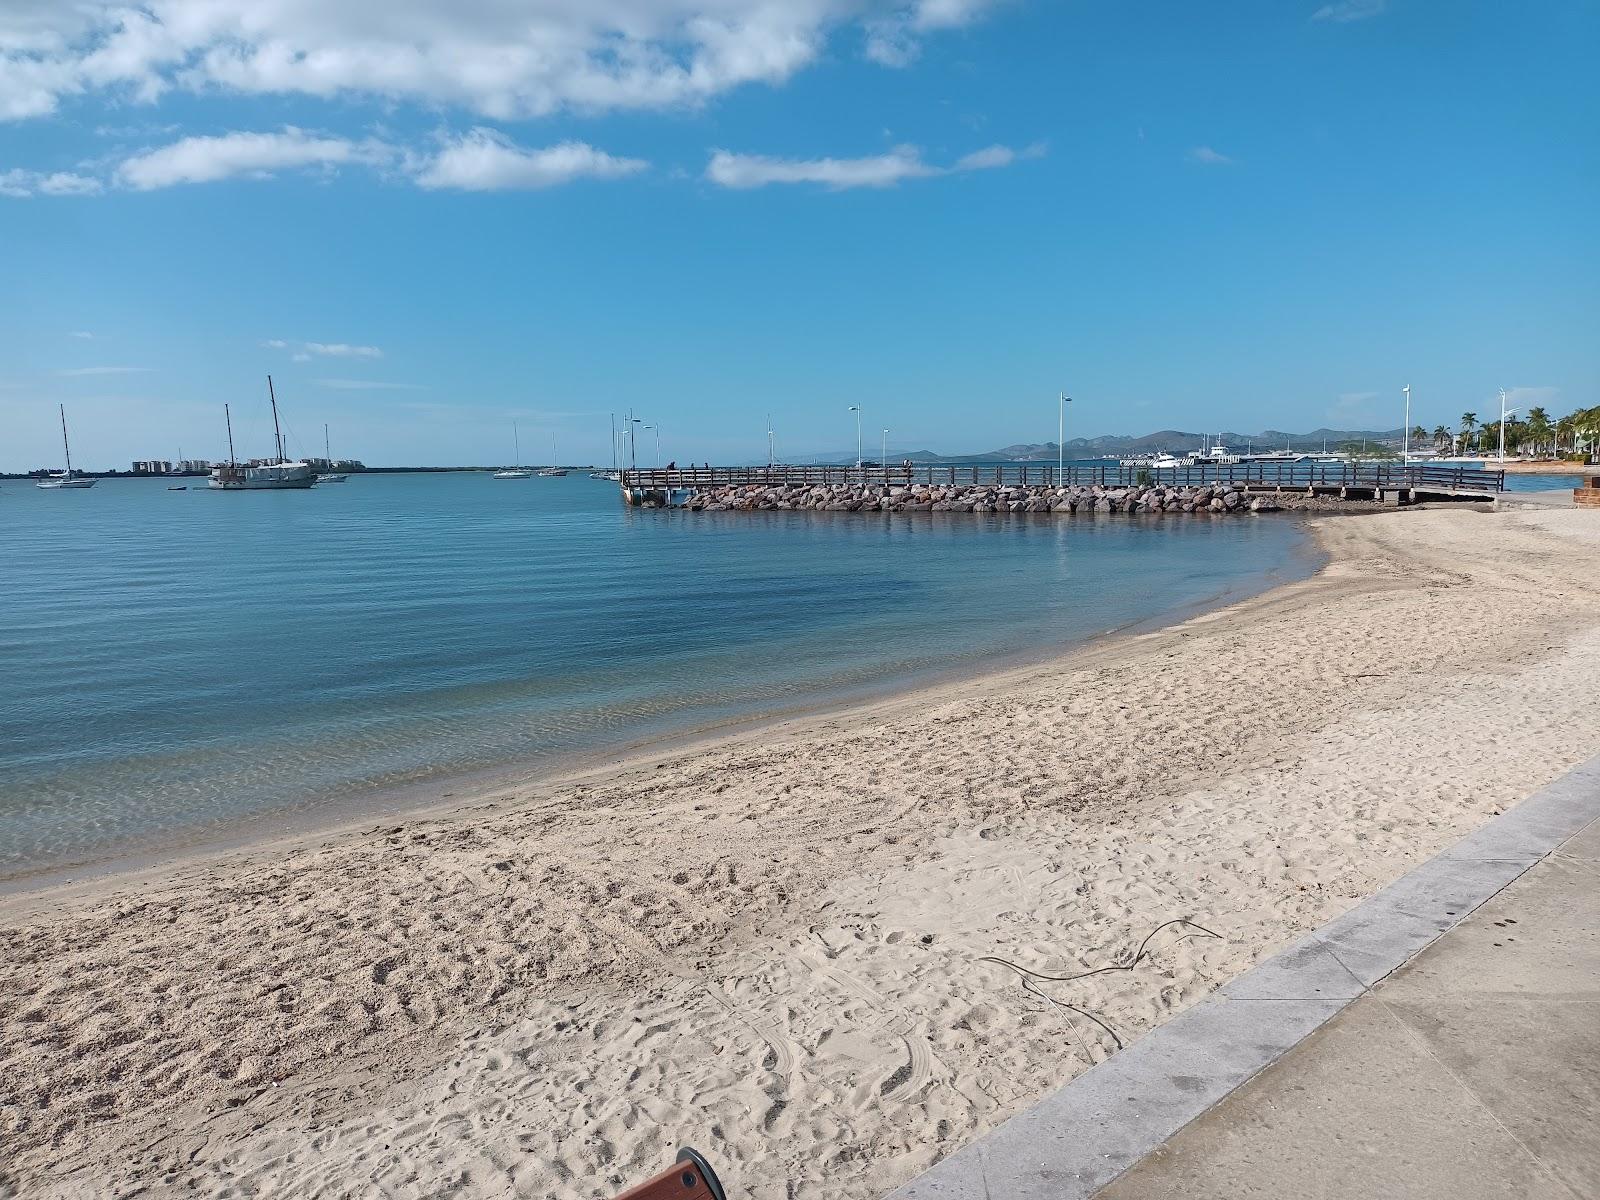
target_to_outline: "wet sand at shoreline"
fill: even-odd
[[[26,1194],[170,1193],[606,1196],[666,1163],[681,1141],[707,1152],[732,1188],[757,1197],[878,1195],[1361,898],[1600,747],[1586,700],[1600,665],[1600,583],[1591,566],[1600,518],[1578,510],[1453,510],[1324,519],[1316,526],[1332,561],[1317,577],[1166,629],[1106,642],[1062,659],[735,736],[562,784],[518,789],[444,812],[0,902],[0,1134],[10,1149],[0,1182]],[[1136,968],[1028,990],[1008,962],[1054,976],[1125,962],[1147,933],[1181,917],[1154,937]]]

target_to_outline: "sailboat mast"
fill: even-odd
[[[611,448],[613,461],[612,471],[616,472],[618,464],[617,453],[617,437],[615,427],[615,413],[610,413],[611,429]]]
[[[237,466],[231,428],[231,413],[229,409],[229,405],[225,402],[225,420],[227,428],[227,432],[229,448],[229,466]]]
[[[72,469],[70,455],[70,446],[68,440],[63,404],[59,406],[63,436],[64,453],[66,465],[65,472],[69,479],[72,474]]]
[[[514,433],[514,452],[515,458],[514,467],[520,468],[520,445],[519,434],[516,421],[513,422]]]
[[[273,414],[275,437],[275,444],[277,452],[277,463],[285,462],[285,457],[282,438],[271,377],[269,373],[267,379],[269,390],[269,400]]]
[[[325,458],[329,461],[330,468],[332,464],[328,429],[328,425],[326,422],[324,426],[325,438]]]

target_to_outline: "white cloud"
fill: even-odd
[[[290,341],[284,338],[265,339],[260,343],[263,348],[278,350],[292,350],[291,360],[295,362],[307,362],[316,357],[377,360],[383,358],[383,351],[377,346],[355,344]]]
[[[89,340],[93,338],[93,333],[89,331],[71,331],[68,335],[76,339]]]
[[[614,179],[644,170],[648,164],[638,159],[616,157],[582,142],[569,141],[543,149],[524,149],[496,131],[480,127],[450,141],[437,154],[423,161],[414,172],[415,183],[424,188],[480,191],[545,188],[583,178]]]
[[[737,189],[752,189],[774,184],[817,184],[836,190],[863,187],[891,187],[905,180],[1007,166],[1024,157],[1039,157],[1045,151],[1039,143],[1019,152],[998,144],[966,155],[947,168],[926,163],[917,147],[903,144],[882,155],[853,158],[788,159],[767,156],[738,154],[716,149],[706,169],[706,178],[722,186]]]
[[[135,366],[92,366],[59,370],[55,374],[65,377],[86,377],[150,372],[151,368]]]
[[[1311,20],[1344,23],[1365,19],[1379,15],[1386,10],[1388,0],[1336,0],[1325,4],[1313,12]]]
[[[1047,152],[1043,143],[1036,143],[1018,151],[1003,145],[994,145],[962,156],[955,164],[953,169],[959,171],[992,169],[1010,166],[1019,159],[1042,157]]]
[[[380,348],[368,345],[355,345],[340,343],[331,344],[311,342],[306,342],[305,351],[310,354],[327,357],[340,357],[377,359],[383,356]]]
[[[312,381],[319,386],[340,390],[424,390],[422,385],[387,381],[356,379],[325,378]]]
[[[298,95],[326,99],[351,95],[466,109],[494,119],[525,118],[564,109],[591,111],[663,108],[698,104],[746,84],[781,84],[822,55],[830,37],[846,26],[867,30],[869,56],[881,62],[909,61],[924,36],[968,24],[996,5],[996,0],[567,0],[408,0],[401,4],[361,0],[315,3],[305,0],[120,0],[8,0],[0,9],[0,121],[51,114],[66,97],[98,96],[112,103],[150,103],[168,92]]]
[[[392,158],[394,151],[373,140],[358,142],[345,138],[312,134],[289,125],[277,133],[232,132],[218,136],[195,136],[128,158],[116,170],[117,181],[136,190],[149,190],[183,184],[215,182],[238,176],[265,178],[280,170],[314,167],[329,169],[348,164],[376,164]]]
[[[916,0],[916,2],[879,15],[869,15],[865,22],[866,36],[865,54],[868,58],[882,65],[895,68],[907,66],[919,57],[923,38],[933,32],[960,27],[972,23],[997,4],[997,0]]]
[[[0,196],[23,198],[39,195],[58,196],[74,196],[94,194],[102,190],[102,183],[95,178],[68,172],[40,172],[17,168],[0,172]]]
[[[1187,154],[1188,160],[1198,164],[1210,166],[1220,166],[1233,165],[1235,160],[1207,145],[1203,145],[1191,149]]]

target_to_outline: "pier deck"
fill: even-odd
[[[1492,498],[1505,490],[1505,472],[1457,466],[1362,462],[1328,462],[1209,464],[1158,470],[1108,462],[1101,464],[1070,464],[1063,467],[1034,463],[959,465],[918,464],[889,466],[782,465],[747,467],[636,468],[620,473],[624,491],[659,491],[749,486],[770,487],[845,486],[927,486],[1128,487],[1137,484],[1175,486],[1235,485],[1244,490],[1295,491],[1335,494],[1374,494],[1404,490],[1416,498]]]

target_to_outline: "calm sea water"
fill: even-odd
[[[162,480],[104,480],[89,491],[45,491],[11,480],[0,491],[0,875],[105,853],[136,840],[204,837],[245,817],[291,818],[420,780],[531,762],[861,693],[1158,618],[1307,572],[1314,565],[1297,518],[1132,519],[692,513],[624,509],[613,486],[581,476],[498,482],[482,474],[365,476],[299,493],[168,492]]]

